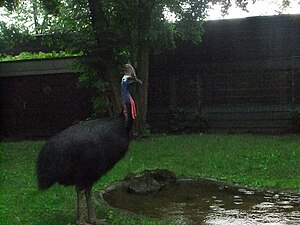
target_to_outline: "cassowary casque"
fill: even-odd
[[[64,185],[74,185],[77,193],[77,225],[85,224],[82,209],[84,195],[86,199],[88,215],[88,221],[91,225],[100,223],[96,218],[92,202],[91,194],[93,184],[102,176],[108,172],[125,154],[128,150],[130,138],[130,133],[133,121],[137,117],[134,101],[129,92],[129,85],[132,83],[142,83],[136,76],[134,69],[130,64],[125,64],[125,72],[121,82],[122,112],[118,116],[110,118],[88,121],[74,125],[59,133],[47,141],[38,155],[37,164],[37,173],[38,185],[41,190],[45,190],[52,186],[55,182]]]

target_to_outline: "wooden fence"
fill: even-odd
[[[240,19],[209,21],[205,23],[205,32],[202,43],[197,45],[186,42],[181,42],[175,50],[164,52],[157,57],[152,58],[150,75],[151,79],[149,91],[149,123],[156,127],[168,127],[170,115],[169,107],[175,105],[184,108],[186,112],[193,112],[197,107],[202,109],[202,113],[206,115],[212,129],[222,130],[261,131],[287,131],[291,126],[291,114],[295,107],[299,106],[300,84],[299,80],[300,62],[300,15],[284,15],[268,17],[256,17]]]
[[[200,64],[176,72],[172,71],[172,75],[166,76],[167,72],[161,70],[152,72],[157,74],[151,80],[149,94],[149,112],[148,117],[149,123],[156,127],[165,128],[169,127],[170,111],[168,107],[173,106],[178,106],[183,108],[188,113],[195,112],[199,107],[208,120],[211,129],[216,130],[227,130],[257,132],[287,132],[291,127],[291,118],[294,108],[300,106],[300,57],[293,57],[286,59],[278,59],[254,61],[239,63],[211,63]]]
[[[291,126],[291,113],[296,106],[300,106],[300,58],[295,58],[237,63],[213,64],[204,64],[181,71],[171,73],[161,70],[156,70],[152,67],[149,85],[148,122],[151,127],[157,130],[161,129],[167,130],[170,125],[170,106],[180,106],[188,113],[195,112],[199,107],[206,117],[212,130],[227,130],[257,132],[288,132]],[[1,98],[1,135],[13,137],[21,136],[27,138],[49,136],[67,127],[77,121],[82,120],[90,116],[92,111],[91,97],[92,93],[87,90],[77,88],[78,75],[68,67],[75,59],[52,59],[50,60],[17,62],[2,64],[2,74],[0,78]],[[9,72],[4,72],[7,68]]]

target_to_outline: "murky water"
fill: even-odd
[[[201,181],[182,180],[164,187],[161,191],[154,194],[141,195],[130,193],[123,188],[115,189],[109,191],[103,194],[103,197],[111,206],[121,208],[135,213],[149,216],[174,220],[186,224],[224,225],[300,225],[300,196],[291,194],[287,194],[268,192],[256,192],[248,189],[228,186],[214,182],[202,180]]]

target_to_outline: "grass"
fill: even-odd
[[[145,169],[166,168],[173,170],[178,176],[201,177],[221,179],[256,187],[278,188],[285,189],[300,189],[300,140],[298,136],[268,136],[207,134],[203,135],[155,136],[144,140],[131,142],[129,153],[104,177],[94,187],[94,191],[100,190],[114,181],[123,178],[127,173],[141,171]],[[73,188],[56,185],[45,192],[38,191],[36,187],[35,166],[36,157],[43,143],[39,141],[25,141],[21,142],[0,142],[0,164],[1,168],[0,181],[0,220],[2,225],[45,225],[65,225],[74,224],[76,208],[76,196]],[[161,225],[170,223],[143,217],[135,216],[103,206],[97,206],[97,213],[99,218],[106,218],[109,224],[128,224]]]

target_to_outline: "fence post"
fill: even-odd
[[[292,98],[292,103],[291,101],[293,108],[295,104],[295,75],[294,71],[295,65],[295,58],[293,55],[292,60],[292,69],[291,74],[292,72],[291,77],[291,88],[292,96],[291,94]]]
[[[176,74],[172,73],[171,72],[170,79],[170,94],[169,92],[170,96],[170,106],[176,106],[177,104],[177,94],[176,79]]]
[[[197,74],[196,77],[197,75],[197,109],[198,113],[202,113],[203,105],[203,80],[201,74]]]

